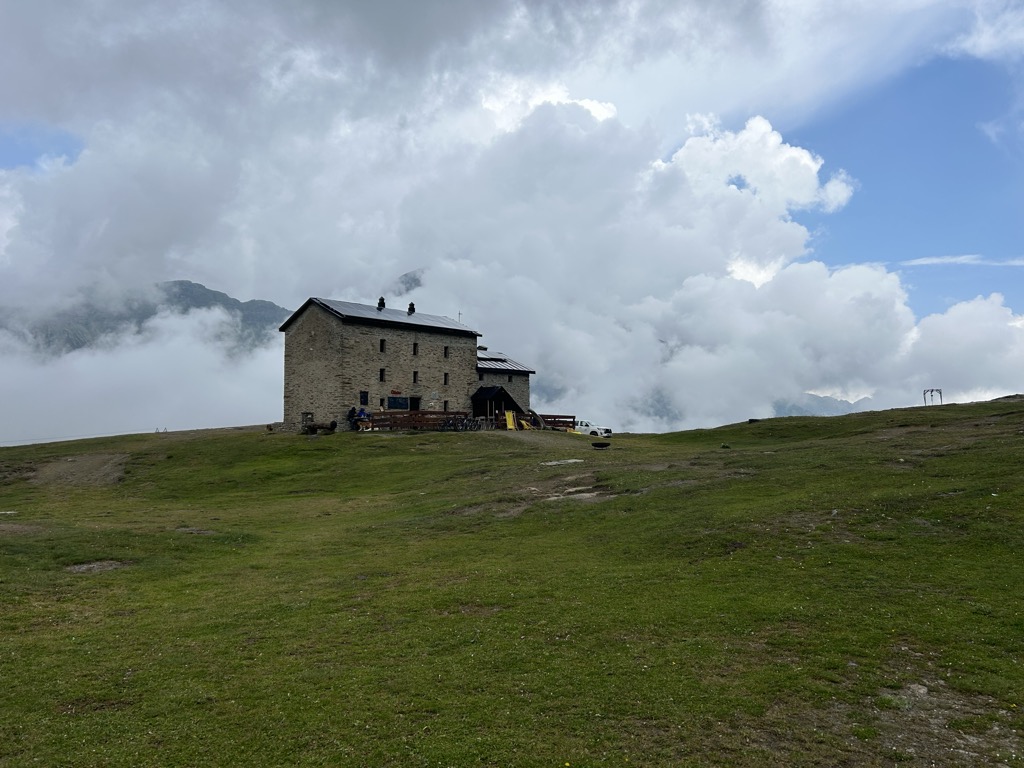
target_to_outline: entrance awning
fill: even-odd
[[[526,412],[502,386],[492,386],[490,387],[480,387],[471,397],[474,418],[481,416],[493,419],[496,413],[503,411],[511,411],[521,415]]]

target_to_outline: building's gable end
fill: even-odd
[[[483,387],[501,386],[512,396],[519,405],[525,408],[530,408],[530,377],[535,371],[503,354],[498,352],[489,352],[484,348],[479,348],[476,367],[478,384]]]

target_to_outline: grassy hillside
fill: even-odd
[[[677,434],[617,436],[609,450],[593,451],[588,438],[560,433],[341,434],[312,438],[248,429],[145,435],[0,449],[0,765],[501,766],[1021,765],[1024,697],[1024,494],[1019,469],[1024,446],[1024,402],[999,401],[820,418],[787,418]]]

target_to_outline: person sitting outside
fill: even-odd
[[[361,431],[368,431],[372,429],[372,415],[364,408],[361,406],[356,416],[356,420],[357,428]]]

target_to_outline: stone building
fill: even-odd
[[[494,417],[496,411],[509,409],[521,412],[530,409],[530,375],[536,373],[502,353],[488,351],[487,347],[478,346],[476,367],[478,388],[472,398],[474,416]],[[486,405],[482,401],[489,401]]]
[[[376,306],[311,297],[279,327],[285,334],[284,377],[284,423],[291,428],[306,419],[325,422],[335,419],[341,423],[352,406],[376,412],[380,409],[483,412],[481,389],[500,385],[521,410],[529,409],[529,375],[534,372],[502,355],[490,355],[476,344],[480,333],[450,318],[416,312],[413,303],[403,310],[388,309],[382,297]]]

